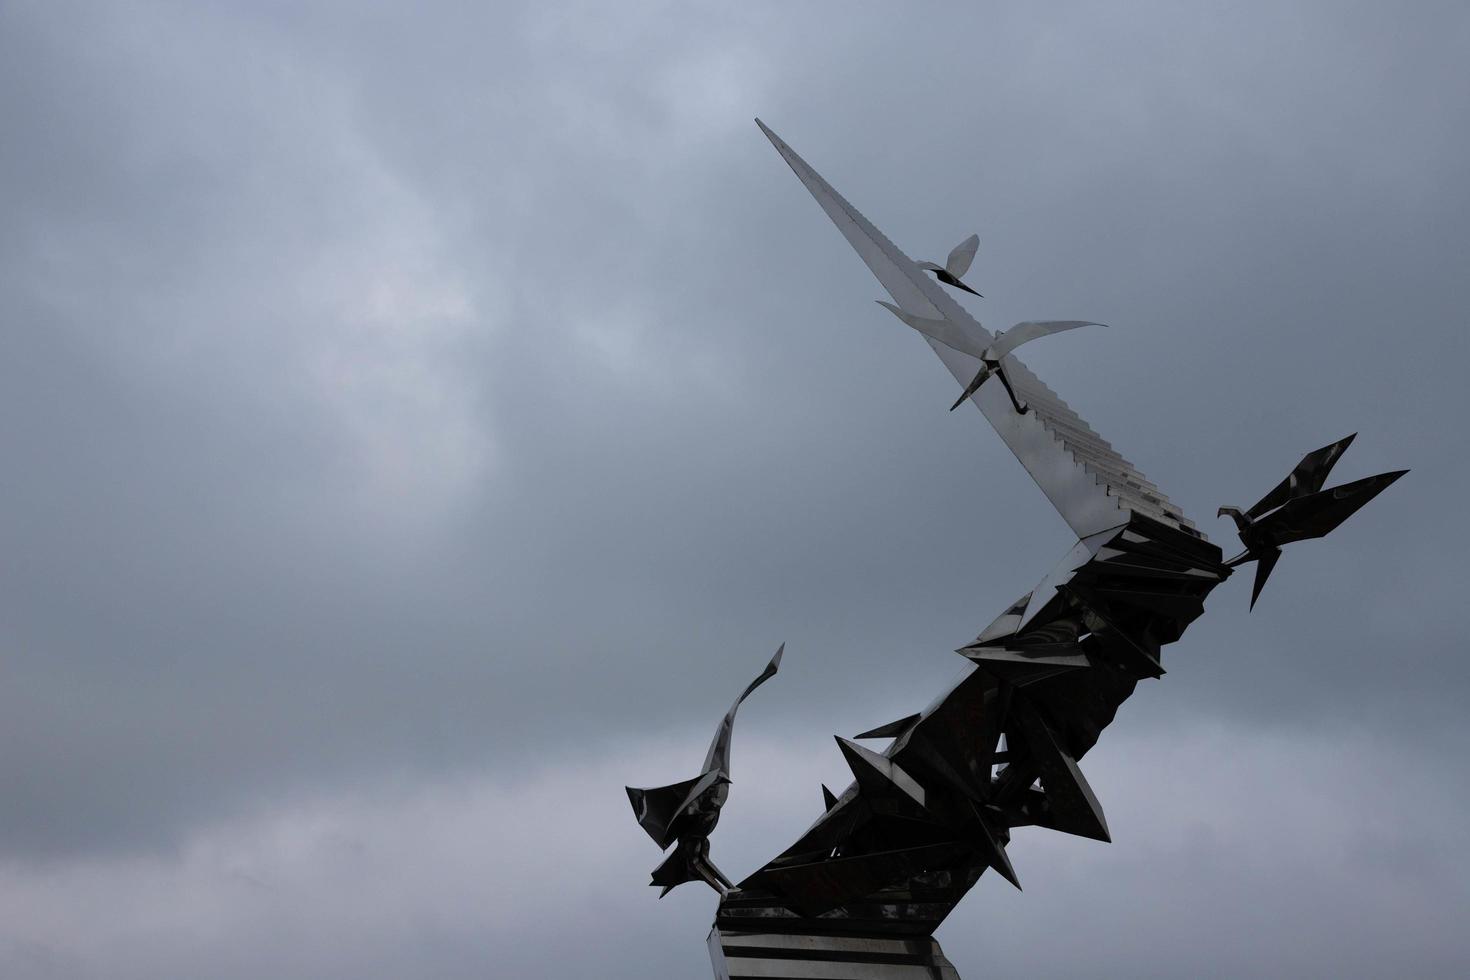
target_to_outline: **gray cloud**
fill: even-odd
[[[784,638],[792,654],[753,720],[827,753],[823,732],[856,730],[923,703],[961,666],[951,653],[1070,546],[1065,527],[979,419],[944,412],[949,388],[932,357],[871,303],[881,292],[749,122],[759,113],[904,248],[931,258],[978,230],[976,315],[997,326],[1032,316],[1089,316],[1113,329],[1039,345],[1027,361],[1216,539],[1215,506],[1254,500],[1306,450],[1359,430],[1343,477],[1408,466],[1415,472],[1326,543],[1295,549],[1250,617],[1242,582],[1227,584],[1108,737],[1163,739],[1200,720],[1322,760],[1336,736],[1367,739],[1408,764],[1396,794],[1410,798],[1444,776],[1470,678],[1450,623],[1463,580],[1463,316],[1470,219],[1461,59],[1470,21],[1457,5],[1421,5],[1413,15],[1367,5],[951,9],[927,18],[876,7],[719,9],[447,6],[412,15],[387,5],[10,5],[0,12],[0,442],[6,461],[0,531],[0,839],[10,903],[117,900],[136,862],[152,862],[163,907],[199,841],[392,784],[427,793],[458,780],[534,780],[601,742],[702,731],[727,695]],[[1006,915],[1048,920],[1034,904],[1197,879],[1215,910],[1272,877],[1269,867],[1219,872],[1186,842],[1061,887],[1033,886]],[[87,975],[85,925],[57,910],[54,925],[11,928],[11,973]],[[380,961],[385,975],[481,954],[408,929]],[[272,951],[271,972],[315,976],[349,968],[303,939]],[[1431,873],[1397,885],[1366,864],[1337,885],[1453,898]],[[232,906],[203,934],[248,965],[255,935]],[[1467,855],[1463,836],[1425,824],[1416,866]],[[1427,973],[1468,959],[1429,918]],[[680,933],[646,918],[618,963],[636,976],[635,949]],[[1093,780],[1110,806],[1148,787],[1126,774]],[[1172,945],[1127,973],[1178,974],[1184,951]],[[752,844],[751,865],[786,843],[800,819]],[[608,883],[608,901],[639,901],[642,854],[624,892]],[[134,971],[190,972],[166,950]],[[350,886],[286,884],[289,902]],[[1283,852],[1314,830],[1277,821]],[[1235,973],[1269,973],[1267,948]]]
[[[0,962],[7,976],[258,976],[262,972],[331,977],[386,975],[483,976],[702,975],[712,895],[681,888],[661,902],[631,890],[656,860],[614,791],[626,771],[664,774],[687,765],[677,743],[613,739],[597,750],[526,778],[474,777],[401,784],[366,794],[330,794],[282,807],[263,819],[230,821],[193,836],[175,858],[93,858],[42,872],[11,873]],[[1451,974],[1463,959],[1456,912],[1468,896],[1463,879],[1440,859],[1444,842],[1466,846],[1463,829],[1445,830],[1437,813],[1464,797],[1463,774],[1444,781],[1441,760],[1410,761],[1364,734],[1317,736],[1248,733],[1207,723],[1186,723],[1167,742],[1123,732],[1099,748],[1088,766],[1111,787],[1110,820],[1123,827],[1110,847],[1037,831],[1020,833],[1014,845],[1025,893],[987,876],[939,935],[962,970],[985,964],[1002,976],[1032,976],[1038,962],[1069,977],[1179,976],[1202,962],[1229,976]],[[842,776],[837,752],[791,753],[789,739],[747,730],[736,759],[736,787],[716,856],[732,873],[747,873],[769,855],[770,838],[801,826],[811,811],[816,782]],[[1428,793],[1403,796],[1362,778],[1361,771],[1391,771]],[[1260,796],[1272,798],[1271,820],[1261,820]],[[1068,928],[1067,942],[1055,941],[1058,921]],[[73,925],[82,916],[94,926],[78,934]],[[1337,765],[1345,751],[1361,765]]]

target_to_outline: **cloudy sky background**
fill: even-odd
[[[1228,582],[1086,760],[1116,843],[1021,831],[1011,850],[1025,893],[987,876],[939,934],[964,976],[1459,976],[1470,970],[1466,747],[1470,668],[1456,623],[1465,595],[1470,116],[1464,70],[1470,15],[1462,4],[958,4],[897,12],[892,5],[72,3],[0,0],[0,975],[11,978],[704,976],[712,893],[686,886],[659,903],[643,882],[659,855],[630,818],[622,789],[691,776],[727,702],[784,639],[783,672],[743,708],[715,860],[739,878],[787,845],[845,776],[832,740],[918,709],[964,666],[951,652],[1039,579],[1072,542],[1066,527],[976,412],[946,413],[954,384],[930,352],[871,302],[883,293],[752,124],[759,114],[912,256],[933,259],[978,230],[975,314],[994,328],[1025,318],[1084,317],[1113,325],[1030,347],[1029,364],[1222,545],[1234,538],[1214,508],[1256,500],[1306,451],[1357,430],[1338,477],[1415,471],[1328,541],[1295,547],[1251,616],[1245,579]]]

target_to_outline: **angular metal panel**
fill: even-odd
[[[871,739],[897,737],[901,735],[915,722],[919,720],[921,714],[915,713],[895,721],[864,732],[853,737],[857,739]]]

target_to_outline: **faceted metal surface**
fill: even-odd
[[[861,733],[858,740],[890,740],[881,753],[841,736],[836,741],[854,779],[840,794],[822,786],[823,812],[797,840],[734,888],[723,889],[709,946],[716,977],[958,978],[931,935],[988,869],[1021,887],[1008,851],[1013,828],[1032,825],[1102,841],[1111,840],[1105,812],[1079,764],[1140,680],[1163,676],[1162,649],[1203,612],[1203,599],[1243,561],[1259,562],[1254,599],[1285,543],[1327,534],[1402,474],[1395,471],[1323,491],[1322,484],[1352,436],[1307,455],[1289,476],[1248,511],[1224,508],[1237,522],[1246,551],[1229,563],[1159,490],[1091,429],[1011,353],[1026,340],[1087,325],[1088,321],[1028,321],[992,336],[944,290],[969,269],[977,238],[961,243],[945,268],[909,259],[763,124],[762,130],[894,300],[879,302],[925,339],[973,400],[1079,538],[1032,590],[1010,604],[958,653],[969,661],[968,671],[923,710]],[[704,878],[711,818],[689,802],[726,791],[731,708],[701,777],[657,790],[629,791],[642,824],[662,847],[672,840],[699,853],[671,856],[675,874]],[[743,695],[774,672],[775,662]]]
[[[739,695],[717,727],[706,756],[703,773],[691,780],[649,789],[625,788],[637,821],[660,848],[666,850],[673,843],[677,847],[652,873],[650,885],[662,887],[660,898],[674,887],[687,881],[703,880],[722,895],[733,885],[709,859],[709,836],[718,822],[719,811],[726,801],[730,782],[730,746],[735,716],[740,705],[756,688],[777,673],[784,650],[783,642],[761,673]]]
[[[1023,414],[1030,409],[1016,398],[1014,389],[1010,382],[1002,358],[1027,341],[1051,334],[1092,325],[1106,326],[1090,321],[1024,321],[997,335],[990,347],[980,355],[982,367],[950,408],[952,412],[970,398],[990,376],[999,376],[1018,414]]]
[[[928,261],[918,263],[920,268],[933,273],[939,281],[978,296],[983,296],[962,281],[961,277],[968,271],[978,249],[979,236],[972,234],[951,251],[943,267]]]
[[[709,933],[708,944],[716,980],[752,980],[756,978],[818,978],[829,980],[959,980],[959,975],[933,939],[925,940],[745,932],[715,928]]]
[[[891,723],[866,731],[855,736],[858,739],[872,739],[894,737],[899,736],[921,717],[915,713]]]
[[[1251,598],[1252,609],[1281,554],[1281,545],[1325,536],[1408,471],[1393,471],[1362,479],[1327,490],[1321,489],[1332,468],[1355,438],[1354,434],[1307,454],[1286,478],[1259,501],[1244,512],[1234,507],[1220,507],[1217,516],[1230,516],[1235,522],[1245,551],[1228,562],[1231,567],[1251,561],[1258,562]]]

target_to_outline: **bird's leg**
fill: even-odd
[[[1257,560],[1258,555],[1248,549],[1224,563],[1226,567],[1236,567],[1250,561]]]
[[[950,408],[951,413],[974,394],[993,372],[990,364],[982,361],[982,366],[961,395]]]
[[[1029,408],[1018,400],[1006,373],[1003,368],[997,366],[994,373],[999,377],[1006,391],[1010,398],[1017,413],[1025,415]]]
[[[733,887],[725,883],[721,874],[706,862],[699,862],[694,868],[700,879],[707,883],[723,898]]]
[[[704,881],[717,891],[722,897],[735,887],[713,863],[709,858],[709,842],[706,838],[701,840],[700,844],[690,862],[690,868],[700,879]]]

